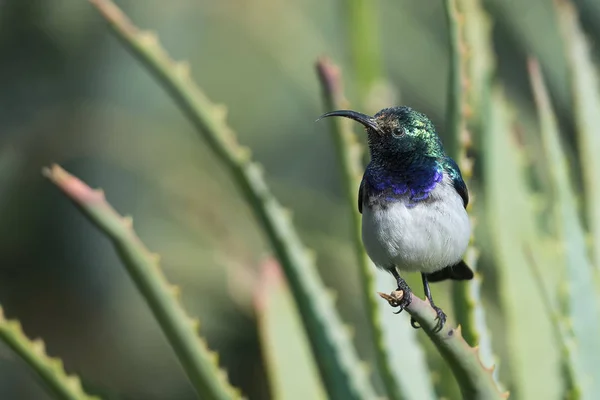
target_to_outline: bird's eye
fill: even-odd
[[[392,130],[392,135],[394,138],[398,138],[402,137],[405,133],[404,129],[401,127],[399,127]]]

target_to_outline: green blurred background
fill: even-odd
[[[0,2],[0,301],[9,317],[20,319],[29,337],[43,337],[50,355],[62,357],[68,371],[80,374],[87,388],[110,399],[194,399],[194,394],[150,312],[134,288],[109,243],[40,173],[42,167],[55,161],[94,187],[102,187],[119,213],[133,215],[135,229],[149,248],[161,254],[163,268],[170,281],[181,286],[186,309],[201,320],[201,332],[219,356],[233,383],[251,398],[269,398],[253,306],[257,270],[269,253],[252,216],[227,175],[164,91],[111,34],[93,8],[84,0],[4,0]],[[193,77],[213,101],[228,105],[228,121],[267,172],[266,177],[280,201],[292,210],[305,243],[317,251],[322,278],[346,300],[339,305],[343,318],[356,329],[355,341],[361,355],[369,361],[360,298],[344,200],[328,124],[313,122],[324,110],[314,64],[319,55],[328,55],[342,68],[347,96],[356,109],[370,112],[355,83],[350,44],[346,1],[288,0],[121,0],[116,2],[138,26],[158,32],[162,44],[175,59],[189,60]],[[380,0],[372,28],[380,38],[389,86],[385,99],[414,107],[428,114],[444,136],[448,64],[447,31],[442,1]],[[566,65],[551,0],[489,0],[483,2],[493,21],[493,40],[498,76],[528,125],[535,116],[526,69],[526,55],[537,55],[543,67],[571,155],[576,145],[573,135]],[[0,399],[46,399],[46,395],[21,361],[0,345]],[[593,37],[600,37],[600,1],[578,0],[583,27]],[[493,288],[494,278],[483,242],[480,265],[486,287]],[[494,316],[494,289],[486,290],[484,301]],[[493,337],[495,348],[502,349],[502,332]],[[394,289],[391,281],[382,291]],[[434,290],[446,290],[445,282]],[[531,159],[538,157],[531,146]]]

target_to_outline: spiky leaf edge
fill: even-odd
[[[0,306],[0,339],[18,355],[41,379],[45,387],[56,399],[75,400],[100,400],[99,397],[88,395],[83,389],[80,379],[76,376],[67,374],[60,359],[49,357],[46,353],[44,342],[40,339],[30,340],[23,331],[20,322],[16,320],[9,320],[5,318],[3,309]]]
[[[53,165],[44,169],[42,174],[58,187],[97,228],[111,240],[126,270],[139,291],[143,296],[177,356],[193,387],[201,398],[228,400],[242,398],[240,391],[229,384],[226,373],[219,368],[217,354],[210,351],[205,341],[198,335],[199,321],[188,316],[180,303],[180,288],[168,283],[159,266],[160,257],[147,249],[133,230],[132,218],[120,216],[106,200],[103,191],[92,189],[83,182],[57,165]]]
[[[420,299],[411,293],[411,301],[409,306],[405,309],[417,322],[424,330],[451,368],[460,388],[464,398],[480,400],[507,399],[510,394],[500,392],[493,376],[494,366],[488,368],[481,363],[478,347],[471,347],[463,338],[460,325],[456,328],[452,328],[448,323],[438,330],[438,323],[437,314],[428,302]],[[393,307],[397,307],[404,294],[402,291],[395,291],[390,294],[378,293]]]

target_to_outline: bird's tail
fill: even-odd
[[[474,277],[474,273],[466,263],[462,260],[455,265],[446,267],[441,270],[435,272],[427,275],[429,282],[437,282],[445,280],[469,280]]]

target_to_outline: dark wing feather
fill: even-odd
[[[460,175],[459,175],[455,178],[453,178],[453,185],[458,194],[460,195],[463,201],[463,204],[465,208],[466,208],[469,202],[469,196],[468,191],[466,185],[464,181]]]
[[[447,156],[446,161],[447,165],[449,168],[454,188],[461,197],[462,198],[464,207],[466,208],[469,202],[469,196],[467,187],[462,177],[461,172],[458,166],[455,161],[451,158]]]
[[[439,282],[445,280],[469,280],[473,279],[474,275],[473,271],[467,265],[462,259],[460,262],[455,265],[446,267],[440,270],[433,273],[427,275],[429,282]]]
[[[363,214],[362,213],[363,195],[364,180],[364,176],[363,178],[360,185],[358,195],[358,207],[359,213]]]

